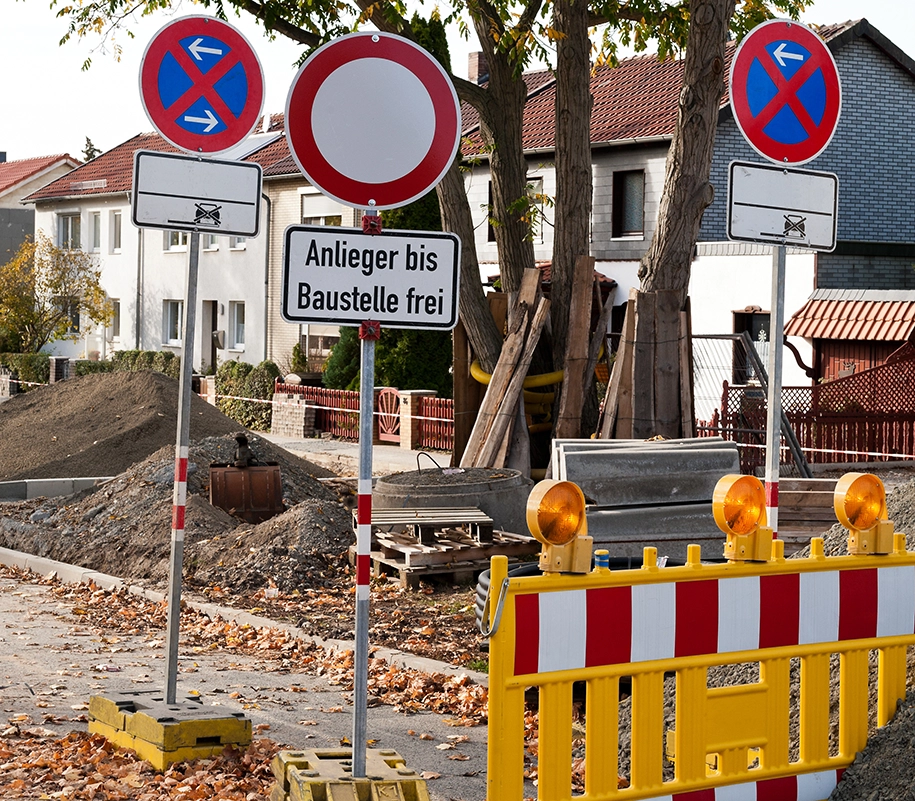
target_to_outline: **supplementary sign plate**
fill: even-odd
[[[250,237],[258,235],[261,200],[262,172],[260,165],[253,163],[199,158],[180,154],[137,150],[134,160],[132,207],[132,221],[137,227],[192,231]]]
[[[729,175],[728,236],[731,240],[759,242],[831,252],[836,246],[838,180],[836,174],[740,162],[731,162]]]
[[[358,325],[367,320],[377,321],[388,327],[451,330],[457,323],[460,243],[454,234],[407,231],[389,231],[370,236],[359,229],[323,226],[290,226],[285,231],[282,315],[287,322]]]

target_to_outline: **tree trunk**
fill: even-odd
[[[724,88],[725,47],[729,22],[735,8],[735,0],[691,0],[689,38],[685,58],[683,84],[679,100],[677,124],[667,158],[665,182],[659,210],[657,226],[651,245],[642,260],[639,271],[640,285],[643,291],[675,290],[679,293],[680,309],[684,307],[690,276],[690,268],[704,210],[713,200],[714,191],[709,176],[720,104]]]
[[[481,133],[489,149],[492,196],[491,214],[499,257],[503,292],[516,292],[520,287],[523,271],[534,266],[534,254],[529,224],[526,220],[527,179],[522,136],[523,111],[527,94],[526,84],[508,54],[494,47],[490,20],[474,13],[474,26],[485,53],[489,70],[489,79],[485,102],[479,106]]]
[[[458,162],[456,161],[436,188],[441,212],[443,229],[456,234],[461,242],[460,287],[460,316],[474,351],[483,369],[487,372],[492,373],[498,360],[502,345],[502,337],[492,317],[483,291],[477,255],[474,245],[474,233],[471,212]]]
[[[633,437],[642,438],[658,435],[669,437],[685,435],[679,388],[691,378],[680,371],[679,347],[675,352],[670,343],[678,339],[680,329],[679,312],[685,308],[692,260],[704,210],[714,198],[709,176],[720,104],[724,86],[725,45],[730,20],[735,8],[735,0],[691,0],[689,37],[684,66],[683,86],[679,99],[677,124],[667,159],[665,181],[654,238],[641,263],[639,271],[641,290],[636,300],[636,325],[632,372],[633,396]]]
[[[554,21],[556,30],[563,35],[557,42],[556,134],[556,175],[555,220],[551,289],[552,343],[554,365],[560,369],[565,358],[569,324],[590,327],[590,313],[575,321],[569,318],[577,258],[590,255],[590,220],[592,200],[592,180],[590,138],[590,119],[592,104],[590,89],[590,40],[588,34],[588,5],[580,0],[557,0],[554,4]],[[592,270],[587,277],[589,290],[593,274]]]

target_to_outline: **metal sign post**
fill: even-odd
[[[174,704],[176,700],[180,605],[186,509],[191,392],[193,365],[195,319],[199,254],[199,233],[193,232],[190,236],[182,338],[181,372],[179,382],[179,398],[171,538],[171,557],[169,573],[167,633],[166,640],[166,704]]]
[[[354,715],[352,745],[352,775],[356,778],[365,777],[367,740],[367,688],[368,680],[370,569],[372,494],[372,480],[375,342],[380,337],[381,329],[378,323],[366,321],[360,326],[359,333],[361,343],[359,468],[357,508],[355,637],[354,652]]]
[[[773,248],[772,293],[770,320],[770,342],[768,368],[767,429],[765,482],[767,521],[776,539],[778,531],[778,491],[780,470],[781,430],[782,347],[781,336],[784,326],[784,286],[786,266],[786,246],[782,244]]]

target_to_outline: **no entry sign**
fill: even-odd
[[[793,21],[773,20],[757,26],[745,38],[735,54],[730,73],[730,100],[735,119],[742,133],[754,149],[764,157],[780,164],[803,164],[813,159],[826,148],[835,131],[841,109],[841,87],[837,69],[831,53],[821,38],[806,26]]]
[[[448,75],[429,53],[403,37],[380,33],[356,33],[337,39],[316,50],[304,63],[294,79],[287,98],[286,117],[288,145],[303,174],[326,195],[343,204],[365,209],[384,209],[402,206],[423,195],[438,183],[453,161],[460,137],[460,112],[457,97]]]
[[[255,127],[263,107],[264,81],[261,65],[251,46],[242,34],[226,23],[210,17],[188,16],[171,22],[158,31],[148,45],[141,62],[140,75],[141,96],[146,113],[160,134],[179,149],[196,154],[216,154],[229,149],[245,139]]]

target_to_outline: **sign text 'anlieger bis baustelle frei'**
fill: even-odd
[[[454,234],[394,230],[371,236],[360,229],[319,226],[291,226],[285,231],[282,316],[289,322],[357,325],[366,320],[378,321],[386,327],[451,330],[457,323],[460,243]]]

